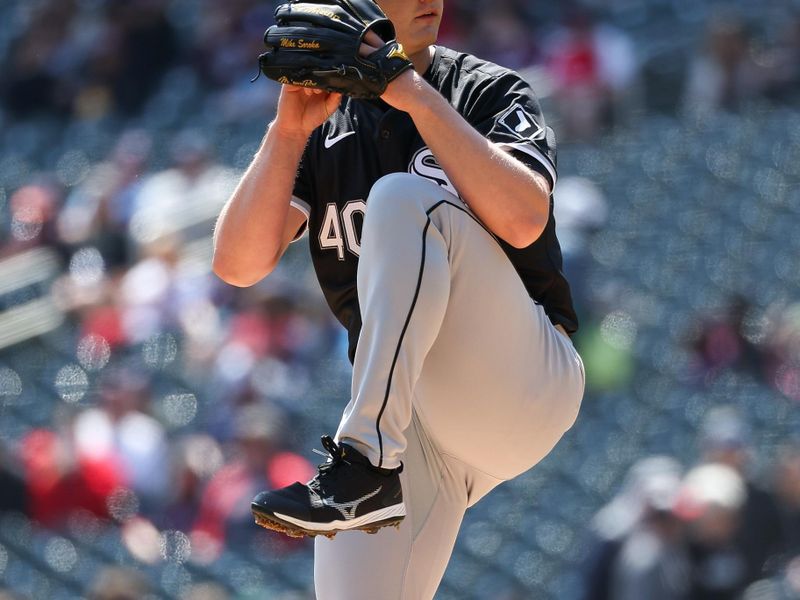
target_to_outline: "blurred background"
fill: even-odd
[[[272,535],[252,524],[248,502],[255,492],[310,477],[319,435],[333,432],[349,394],[346,337],[328,313],[310,268],[305,241],[294,245],[276,273],[252,289],[237,291],[209,273],[213,220],[255,151],[274,112],[278,87],[263,79],[250,85],[274,5],[258,0],[0,0],[0,599],[14,599],[312,599],[312,544]],[[576,340],[587,367],[588,387],[579,420],[551,456],[531,472],[501,487],[469,512],[437,599],[688,600],[800,598],[800,112],[800,0],[586,0],[582,3],[521,0],[447,0],[442,42],[519,70],[534,85],[560,141],[556,220],[583,325]]]

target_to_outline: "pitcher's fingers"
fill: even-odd
[[[330,93],[325,100],[326,111],[329,115],[334,113],[338,108],[342,99],[342,93]]]
[[[359,55],[364,58],[368,57],[370,55],[378,49],[378,47],[374,47],[371,45],[365,43],[361,43],[359,50]]]
[[[376,49],[379,48],[385,44],[385,41],[380,38],[374,31],[370,30],[366,34],[363,41],[370,45],[375,47]]]

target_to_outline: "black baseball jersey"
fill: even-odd
[[[397,172],[410,172],[435,182],[454,194],[458,194],[426,145],[408,114],[392,108],[382,101],[368,101],[345,98],[337,112],[311,135],[297,175],[292,204],[307,215],[310,247],[313,264],[324,295],[334,313],[350,333],[350,355],[352,360],[361,324],[356,285],[361,230],[367,198],[374,183],[383,176]],[[529,85],[515,72],[464,53],[437,46],[431,66],[424,76],[473,127],[545,177],[553,187],[557,180],[555,135],[545,124],[538,101]],[[578,326],[568,284],[562,272],[562,255],[556,235],[551,195],[549,221],[541,237],[529,247],[519,250],[499,240],[534,300],[543,306],[552,322],[562,325],[571,334]]]

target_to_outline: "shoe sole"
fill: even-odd
[[[376,534],[380,529],[391,526],[399,530],[399,527],[406,515],[395,516],[353,527],[328,530],[316,530],[304,527],[284,520],[274,515],[262,512],[254,504],[251,508],[256,524],[266,529],[278,532],[296,538],[323,536],[330,539],[334,538],[337,533],[344,531],[363,531],[369,534]]]

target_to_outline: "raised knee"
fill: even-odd
[[[382,231],[386,229],[396,228],[400,222],[405,222],[409,220],[416,222],[425,218],[425,208],[416,185],[415,176],[401,173],[384,176],[373,185],[367,200],[367,206],[364,224],[364,231],[375,230]]]
[[[367,202],[367,212],[378,213],[385,213],[397,216],[398,212],[409,214],[425,213],[428,207],[434,203],[441,194],[442,190],[437,184],[413,174],[403,173],[394,173],[383,177],[374,184],[370,192]]]
[[[371,189],[368,200],[368,204],[376,203],[384,201],[395,201],[417,196],[420,189],[425,187],[428,182],[415,175],[407,173],[393,173],[382,177],[374,183]]]

